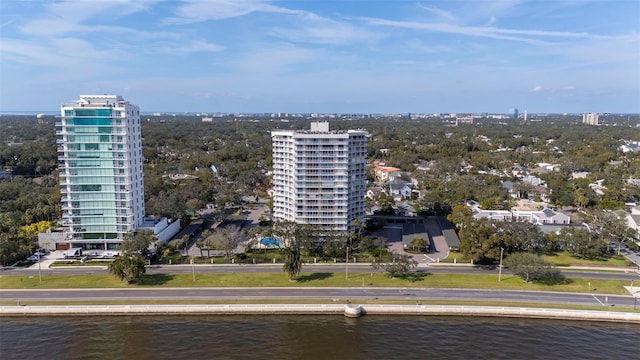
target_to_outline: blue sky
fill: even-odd
[[[147,0],[17,1],[0,1],[0,111],[57,111],[61,103],[77,99],[80,94],[105,93],[122,95],[146,112],[369,112],[374,113],[491,112],[506,113],[510,107],[531,112],[640,112],[640,2],[634,0],[506,1],[302,0],[295,1],[213,0],[165,1]]]

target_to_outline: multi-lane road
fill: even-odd
[[[157,265],[147,266],[146,274],[190,274],[194,271],[198,274],[225,273],[241,273],[245,272],[254,273],[274,273],[283,271],[281,264],[239,265],[197,265],[193,267],[189,265]],[[603,280],[633,280],[640,283],[640,275],[631,270],[627,272],[600,272],[584,270],[565,270],[561,272],[565,277],[598,279]],[[498,276],[497,268],[475,267],[439,267],[433,266],[431,267],[421,267],[416,271],[437,274],[493,274]],[[103,267],[55,267],[41,270],[43,274],[52,275],[106,274],[109,272]],[[345,264],[308,264],[303,267],[304,273],[344,273],[346,268]],[[38,268],[6,268],[0,274],[5,275],[33,275],[38,273]],[[349,273],[368,273],[375,271],[367,264],[348,264]],[[509,274],[506,269],[502,274]]]
[[[176,300],[283,299],[326,299],[338,301],[364,299],[438,300],[483,301],[563,304],[601,306],[615,306],[633,308],[636,304],[633,297],[620,295],[606,295],[548,292],[468,289],[396,288],[377,288],[354,287],[350,288],[193,288],[167,289],[163,288],[143,289],[67,289],[23,290],[5,289],[0,292],[0,301],[53,301],[128,300]],[[198,274],[209,273],[268,272],[283,272],[280,265],[218,265],[174,266],[151,266],[146,269],[148,274],[190,274],[195,270]],[[638,274],[631,271],[627,273],[579,271],[564,271],[566,277],[614,280],[640,281]],[[498,274],[496,269],[474,268],[431,267],[419,269],[431,273]],[[108,270],[101,268],[51,268],[42,272],[48,274],[106,274]],[[304,267],[304,272],[319,273],[344,272],[346,265],[315,265],[311,264]],[[3,271],[3,275],[37,275],[37,269],[10,269]],[[371,266],[350,264],[349,273],[366,273],[372,271]]]

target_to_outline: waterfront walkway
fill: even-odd
[[[116,315],[204,315],[255,314],[329,314],[333,315],[345,313],[345,304],[224,304],[222,305],[89,305],[67,306],[0,306],[0,316],[69,316],[74,315],[93,316]],[[371,305],[360,305],[364,314],[403,315],[430,315],[510,317],[558,319],[624,322],[640,324],[640,313],[561,309],[509,307],[473,306],[421,305],[383,305],[379,304]]]

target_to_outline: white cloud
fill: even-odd
[[[211,20],[220,20],[243,16],[256,12],[291,14],[300,14],[305,12],[297,10],[292,10],[272,5],[266,2],[257,0],[190,0],[176,10],[176,16],[166,19],[164,23],[171,24],[186,24],[206,21]]]
[[[270,33],[274,35],[290,41],[310,43],[327,44],[341,44],[376,40],[382,37],[382,35],[364,29],[360,29],[348,23],[326,18],[310,13],[304,13],[303,16],[298,17],[290,22],[287,27],[276,27]]]
[[[539,92],[543,90],[543,87],[540,85],[538,85],[534,87],[531,90],[531,92]]]
[[[634,37],[634,34],[630,35],[614,36],[592,34],[584,32],[555,31],[537,30],[527,30],[509,29],[486,26],[463,26],[451,24],[422,22],[400,21],[389,20],[380,18],[374,18],[360,17],[359,20],[372,25],[437,32],[464,35],[474,37],[481,37],[522,42],[539,45],[553,45],[554,43],[537,38],[547,38],[560,39],[564,38],[603,39],[609,40],[618,39],[629,39]]]
[[[458,20],[456,16],[452,13],[448,11],[433,7],[427,6],[421,4],[417,5],[422,9],[423,9],[435,15],[439,18],[446,21],[454,22]]]
[[[452,48],[448,46],[432,44],[426,44],[422,41],[418,39],[408,40],[404,49],[410,52],[419,53],[430,53],[428,54],[448,52],[452,50]]]
[[[157,51],[174,55],[185,55],[193,53],[204,52],[217,52],[221,51],[225,48],[216,44],[200,40],[194,40],[185,42],[183,41],[170,43],[164,42],[162,47],[158,48]]]

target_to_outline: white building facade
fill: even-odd
[[[109,250],[116,249],[126,233],[131,232],[143,225],[145,215],[144,202],[141,131],[139,108],[117,95],[81,95],[79,100],[61,106],[61,121],[56,123],[56,131],[59,156],[63,218],[67,240],[71,247],[80,247],[86,250]]]
[[[583,114],[583,122],[584,124],[593,125],[599,125],[599,115],[596,113],[587,113]]]
[[[272,132],[273,158],[273,216],[276,221],[291,221],[301,224],[309,224],[317,226],[324,230],[349,231],[352,220],[364,221],[365,214],[366,148],[368,132],[364,130],[330,131],[328,122],[311,122],[311,129],[306,131],[278,130]]]

